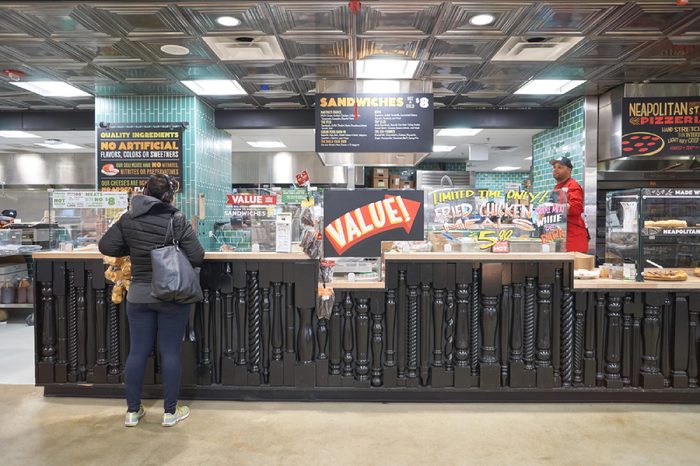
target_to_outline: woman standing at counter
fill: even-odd
[[[193,266],[198,267],[203,263],[204,251],[187,221],[172,204],[174,196],[174,189],[171,179],[166,175],[157,174],[150,177],[144,189],[144,195],[133,197],[131,210],[109,229],[99,242],[99,249],[102,254],[116,257],[131,255],[132,281],[127,298],[127,311],[131,342],[130,351],[126,362],[125,373],[126,394],[128,409],[125,420],[126,427],[136,426],[145,413],[141,400],[141,393],[147,360],[157,335],[162,367],[164,394],[164,405],[163,426],[172,426],[189,415],[189,407],[177,405],[181,374],[181,363],[180,356],[183,336],[191,305],[161,301],[151,296],[152,269],[150,251],[168,241],[166,237],[171,218],[174,222],[174,235]]]

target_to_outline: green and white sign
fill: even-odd
[[[128,207],[128,192],[122,192],[73,191],[53,191],[51,198],[51,207],[54,209],[105,209],[109,208],[124,209]]]
[[[304,189],[298,189],[295,188],[291,189],[282,189],[282,204],[300,204],[308,199],[309,195],[308,190]]]

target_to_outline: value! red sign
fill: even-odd
[[[227,205],[265,205],[276,204],[276,196],[266,195],[240,194],[241,195],[231,194],[227,194]]]
[[[367,238],[388,230],[403,228],[409,234],[421,205],[419,201],[404,199],[400,196],[387,195],[385,199],[368,204],[349,212],[331,221],[325,228],[326,237],[340,256],[347,250]]]

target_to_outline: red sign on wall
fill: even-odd
[[[228,194],[227,197],[228,199],[226,205],[272,205],[276,204],[277,197],[269,195],[241,194]]]

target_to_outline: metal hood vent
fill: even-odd
[[[415,166],[430,154],[426,153],[333,153],[317,153],[324,166],[366,166],[389,167],[398,167]]]

